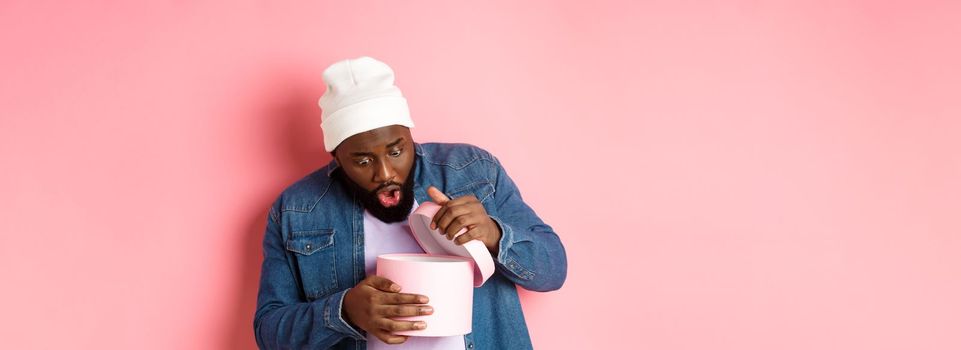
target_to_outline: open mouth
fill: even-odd
[[[400,202],[401,194],[400,188],[397,186],[389,186],[388,188],[377,193],[377,196],[381,205],[385,207],[391,207],[395,206]]]

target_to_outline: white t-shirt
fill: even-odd
[[[376,275],[376,257],[382,254],[399,253],[424,253],[412,235],[407,221],[387,224],[381,221],[365,210],[364,215],[365,268],[367,275]],[[444,337],[409,337],[404,343],[393,345],[385,343],[368,332],[367,339],[369,349],[373,350],[382,349],[415,349],[438,350],[461,350],[465,349],[464,337],[460,335]],[[412,211],[418,207],[418,203],[414,201]]]

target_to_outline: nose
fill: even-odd
[[[373,180],[376,183],[384,183],[392,181],[397,177],[397,173],[390,162],[386,161],[378,161]]]

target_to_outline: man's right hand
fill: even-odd
[[[372,334],[387,344],[400,344],[407,340],[406,336],[392,334],[394,332],[426,329],[426,323],[422,321],[394,321],[392,317],[418,316],[431,314],[434,310],[426,304],[429,299],[424,295],[400,293],[401,287],[389,280],[380,276],[372,275],[359,282],[356,286],[348,290],[344,298],[343,309],[350,323]]]

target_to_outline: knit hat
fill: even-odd
[[[323,130],[325,147],[328,152],[332,151],[343,141],[351,136],[374,129],[391,125],[402,125],[410,128],[414,127],[407,102],[398,87],[394,85],[394,72],[387,64],[370,57],[363,56],[355,59],[342,60],[333,64],[324,71],[323,76],[327,89],[318,102],[322,112],[321,126]]]

